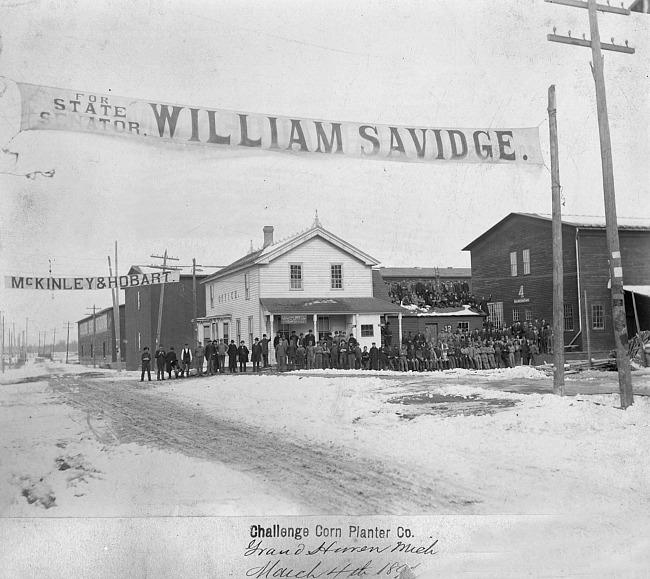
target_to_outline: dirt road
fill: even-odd
[[[188,405],[174,402],[156,392],[155,383],[113,381],[109,378],[89,375],[62,374],[47,376],[51,387],[67,403],[85,412],[89,427],[103,444],[134,443],[223,464],[252,476],[277,489],[279,493],[304,505],[315,514],[415,514],[451,512],[472,513],[474,504],[481,501],[472,489],[459,487],[450,481],[432,480],[430,475],[358,454],[354,449],[305,443],[290,437],[268,432],[247,424],[214,417]]]

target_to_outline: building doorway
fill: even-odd
[[[438,338],[438,323],[425,323],[425,337],[427,341],[433,343],[437,342]]]

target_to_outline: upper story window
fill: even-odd
[[[137,291],[137,310],[140,311],[141,311],[141,296],[140,291]],[[140,349],[139,347],[138,350]]]
[[[331,264],[331,289],[343,289],[342,276],[342,264]]]
[[[303,290],[303,279],[302,264],[290,264],[290,289],[295,290]]]
[[[523,274],[525,275],[529,275],[530,273],[530,249],[524,249],[523,252]]]
[[[214,306],[214,285],[210,285],[209,289],[210,291],[210,307],[213,308]]]
[[[248,300],[250,299],[250,274],[246,273],[244,275],[245,295],[245,299]]]
[[[511,276],[517,276],[517,252],[515,251],[510,253],[510,260]]]

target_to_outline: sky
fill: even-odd
[[[26,1],[0,1],[0,72],[7,86],[0,100],[0,138],[3,147],[19,154],[0,157],[0,275],[105,276],[117,241],[120,273],[133,264],[160,263],[150,257],[167,251],[182,264],[226,265],[262,244],[264,225],[274,225],[276,240],[311,227],[316,210],[323,226],[388,266],[469,267],[470,255],[461,249],[512,211],[551,213],[551,200],[547,97],[549,85],[556,85],[563,214],[604,215],[595,92],[588,49],[549,42],[545,37],[557,27],[557,34],[588,35],[588,11],[534,0],[470,1],[240,1]],[[327,158],[198,146],[164,145],[77,133],[19,130],[20,102],[13,81],[201,107],[340,121],[440,127],[538,127],[545,166],[397,163],[337,156]],[[633,13],[629,16],[601,15],[599,21],[602,41],[629,42],[637,54],[605,53],[605,76],[611,129],[618,216],[650,217],[648,197],[650,142],[650,15]],[[28,328],[28,341],[37,343],[38,332],[57,330],[88,315],[90,308],[111,306],[109,291],[46,292],[1,289],[0,304],[6,323]],[[54,177],[25,178],[23,174],[54,169]]]

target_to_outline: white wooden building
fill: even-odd
[[[323,228],[317,217],[311,228],[289,238],[277,242],[273,240],[274,227],[264,226],[264,242],[263,246],[202,280],[206,287],[206,316],[198,320],[198,338],[235,340],[238,345],[243,339],[249,347],[256,337],[261,339],[264,333],[271,341],[280,331],[287,337],[294,331],[298,335],[312,330],[318,339],[323,339],[329,334],[339,331],[354,335],[362,346],[380,345],[383,316],[398,314],[400,322],[403,308],[390,302],[387,295],[382,299],[376,295],[383,286],[379,273],[372,268],[380,262]]]

